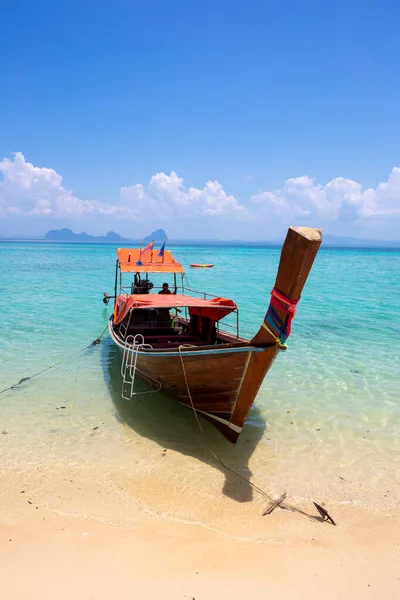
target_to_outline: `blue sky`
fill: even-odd
[[[331,234],[394,239],[400,223],[400,171],[392,170],[400,164],[400,63],[400,5],[393,1],[356,1],[329,3],[318,1],[174,1],[16,1],[2,4],[0,19],[0,234],[41,233],[52,227],[64,225],[100,234],[112,228],[126,235],[147,234],[149,226],[163,226],[172,237],[279,237],[288,223],[322,225]]]

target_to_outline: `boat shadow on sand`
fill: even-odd
[[[247,502],[253,499],[253,489],[249,482],[224,468],[211,454],[210,448],[226,466],[247,479],[251,479],[252,474],[249,468],[249,461],[259,441],[263,436],[266,425],[257,407],[253,405],[247,422],[236,445],[229,443],[210,423],[200,417],[203,435],[192,411],[177,403],[162,392],[137,395],[130,400],[123,399],[121,395],[121,375],[120,371],[122,354],[112,342],[103,344],[103,353],[102,358],[105,378],[116,412],[117,420],[128,426],[138,434],[155,442],[164,450],[173,450],[192,457],[220,470],[225,477],[222,493],[237,502]],[[146,383],[139,381],[134,387],[140,391],[149,390]]]

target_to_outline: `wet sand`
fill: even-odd
[[[278,508],[269,516],[260,516],[268,502],[257,497],[251,503],[226,505],[219,527],[214,527],[214,520],[198,522],[174,516],[173,512],[158,512],[132,495],[127,496],[121,485],[104,486],[104,482],[80,469],[59,472],[58,478],[36,475],[26,482],[26,473],[3,472],[3,500],[0,512],[0,534],[1,598],[15,600],[23,599],[96,600],[115,598],[215,600],[224,598],[265,597],[289,600],[301,598],[318,599],[392,599],[400,597],[400,520],[393,515],[342,504],[327,507],[337,523],[336,527],[321,520],[310,502],[288,498],[287,502],[301,510],[295,512]],[[161,482],[154,492],[161,501],[164,490]]]

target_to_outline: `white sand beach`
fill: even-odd
[[[260,516],[266,501],[256,499],[248,505],[236,503],[234,510],[222,515],[219,529],[203,523],[175,517],[173,513],[158,513],[138,500],[128,499],[118,486],[107,489],[86,472],[63,473],[56,481],[49,476],[33,478],[24,488],[20,473],[8,473],[0,521],[1,598],[13,600],[104,600],[112,598],[223,600],[247,597],[293,600],[303,598],[314,600],[394,599],[400,596],[400,522],[395,517],[348,505],[336,505],[330,510],[338,526],[321,521],[312,505],[290,502],[303,512],[275,509],[270,515]],[[162,498],[164,488],[161,484],[156,493]]]

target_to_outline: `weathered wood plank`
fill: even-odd
[[[306,281],[322,240],[321,230],[317,229],[290,227],[282,249],[278,271],[275,283],[275,287],[282,293],[293,301],[298,301]],[[249,411],[264,378],[280,349],[273,335],[262,326],[249,344],[268,347],[262,354],[252,353],[246,374],[234,408],[232,413],[231,422],[240,427],[243,426]],[[285,312],[276,310],[285,325],[288,320],[288,316]],[[276,331],[276,336],[280,332]]]

